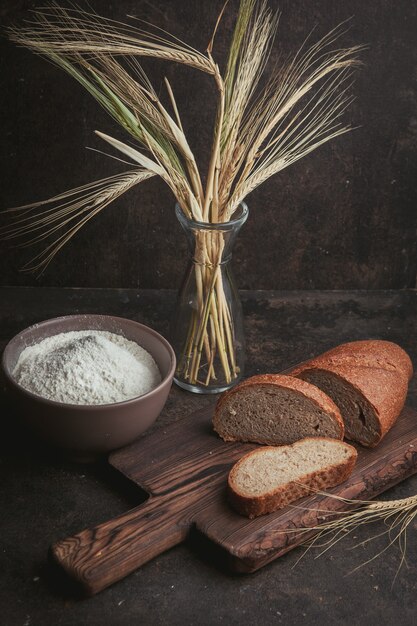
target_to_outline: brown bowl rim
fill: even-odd
[[[65,315],[47,319],[33,324],[27,327],[12,337],[6,345],[3,352],[1,362],[2,369],[9,383],[21,393],[36,401],[58,408],[67,408],[88,411],[108,410],[118,407],[126,406],[157,394],[174,376],[176,365],[176,359],[174,350],[170,343],[159,333],[149,326],[128,318],[103,314],[83,313],[84,314]],[[79,404],[60,402],[43,397],[28,390],[18,383],[11,374],[5,363],[7,352],[11,350],[12,344],[23,334],[36,327],[37,328],[48,323],[83,318],[85,317],[103,319],[109,319],[117,321],[132,323],[144,329],[159,340],[167,349],[171,359],[171,363],[170,368],[167,374],[155,388],[144,394],[120,402],[90,405],[86,404]]]

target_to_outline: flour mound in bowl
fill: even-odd
[[[149,392],[161,382],[161,375],[153,358],[144,348],[120,335],[106,331],[86,330],[61,333],[45,339],[34,345],[26,347],[22,352],[13,371],[13,376],[17,383],[29,391],[44,398],[68,404],[89,405],[111,404],[128,400]]]

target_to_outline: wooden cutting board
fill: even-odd
[[[130,446],[112,454],[109,460],[113,466],[151,495],[145,503],[114,519],[52,545],[52,555],[71,577],[81,583],[87,593],[94,594],[127,575],[152,558],[185,540],[192,530],[204,535],[208,541],[203,541],[207,549],[216,544],[234,571],[253,572],[306,540],[308,535],[294,530],[314,526],[323,521],[323,515],[316,510],[341,510],[347,506],[343,501],[323,496],[309,496],[297,502],[302,508],[287,507],[278,512],[250,520],[235,513],[228,505],[225,492],[227,475],[233,463],[257,445],[224,443],[211,429],[212,408],[197,413],[139,440]],[[370,499],[417,471],[417,412],[405,407],[397,423],[377,448],[371,450],[359,447],[358,462],[350,478],[345,483],[327,491],[345,498]]]

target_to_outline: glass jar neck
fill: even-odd
[[[239,206],[231,220],[227,222],[215,223],[194,221],[186,216],[178,204],[175,206],[176,215],[186,235],[189,248],[193,263],[206,266],[212,266],[223,265],[229,262],[232,257],[232,249],[238,233],[246,221],[248,216],[249,211],[247,205],[242,202]]]

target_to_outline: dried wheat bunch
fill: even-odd
[[[133,19],[131,24],[119,23],[76,8],[65,9],[55,4],[35,11],[32,19],[22,26],[10,28],[8,34],[13,41],[34,51],[65,71],[81,84],[120,126],[130,143],[97,131],[97,135],[122,156],[116,160],[129,164],[129,170],[59,195],[46,201],[6,211],[7,223],[0,231],[4,239],[24,241],[23,246],[42,243],[45,249],[27,264],[26,269],[43,271],[62,247],[84,224],[126,191],[150,177],[159,176],[170,188],[185,215],[196,222],[217,223],[229,221],[244,198],[267,179],[328,141],[347,132],[351,128],[342,121],[342,115],[353,99],[349,93],[361,46],[341,48],[338,41],[346,29],[342,23],[313,45],[306,40],[293,58],[273,69],[270,78],[263,81],[278,24],[278,15],[269,9],[265,0],[241,0],[227,60],[223,71],[214,56],[214,40],[225,6],[220,14],[205,53],[201,52],[158,28],[141,29]],[[224,291],[220,268],[223,243],[221,239],[209,235],[198,240],[195,257],[204,260],[196,269],[197,305],[190,321],[190,331],[179,361],[184,367],[182,374],[192,384],[203,381],[206,386],[218,378],[214,364],[216,354],[227,386],[237,379],[240,370],[236,364],[233,320]],[[217,110],[212,136],[212,143],[207,174],[202,175],[186,136],[172,87],[165,78],[169,107],[165,106],[139,63],[142,56],[183,64],[212,77]]]
[[[83,224],[125,191],[156,174],[171,188],[184,212],[196,221],[228,221],[240,203],[250,192],[267,179],[329,140],[348,131],[350,127],[341,121],[341,116],[352,100],[349,90],[361,45],[341,49],[337,42],[345,30],[343,23],[309,48],[306,40],[291,60],[275,68],[265,87],[260,88],[259,84],[267,66],[278,23],[278,15],[271,11],[264,0],[241,0],[226,66],[222,73],[213,55],[214,39],[224,8],[220,15],[206,51],[202,53],[159,28],[145,30],[134,24],[123,24],[80,9],[59,7],[56,3],[33,12],[33,18],[21,26],[9,28],[8,34],[13,41],[45,57],[76,79],[120,125],[138,147],[96,131],[99,137],[128,158],[134,170],[73,190],[44,202],[11,210],[8,216],[12,220],[0,231],[6,239],[29,237],[25,245],[48,239],[48,248],[26,267],[31,270],[45,268],[55,254],[79,229]],[[150,57],[183,64],[212,76],[217,93],[218,103],[209,169],[205,178],[201,174],[185,134],[171,84],[165,80],[171,111],[164,107],[139,62],[140,57]],[[57,237],[59,226],[66,232]],[[38,212],[44,204],[50,208]]]

